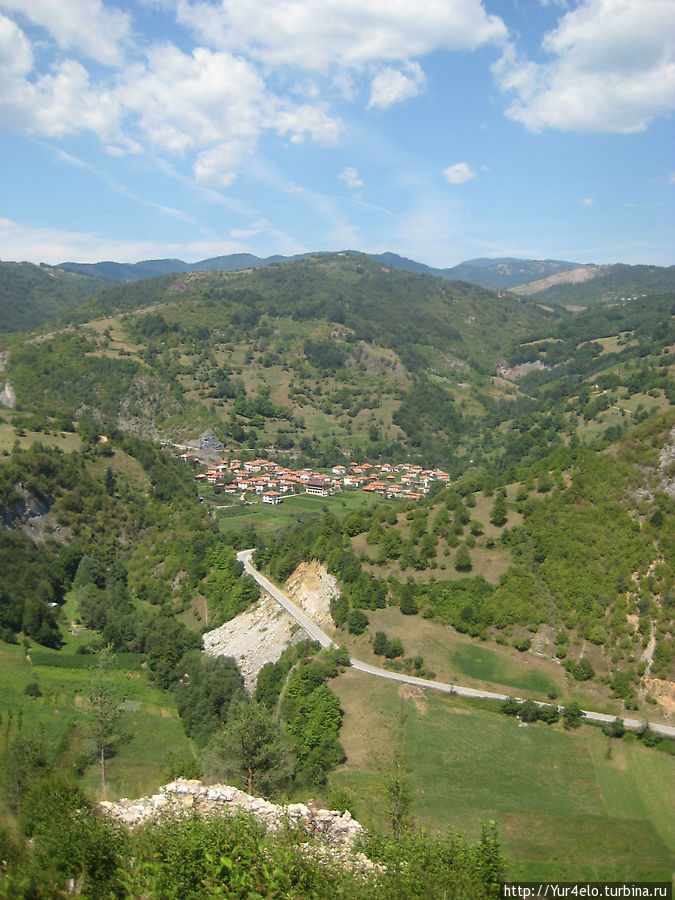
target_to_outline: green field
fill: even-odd
[[[341,737],[349,760],[336,776],[336,782],[354,791],[358,798],[356,813],[367,823],[381,821],[383,798],[377,786],[378,770],[391,757],[392,737],[399,727],[414,799],[413,810],[418,822],[432,830],[450,827],[477,836],[482,821],[496,820],[512,878],[558,880],[671,880],[675,847],[675,760],[663,753],[643,747],[631,736],[612,743],[612,758],[607,758],[607,739],[600,730],[587,726],[571,732],[539,723],[521,728],[516,720],[458,699],[428,695],[410,699],[401,698],[398,688],[349,670],[334,683],[346,714]]]
[[[8,455],[17,444],[21,449],[25,449],[38,442],[44,446],[55,447],[65,452],[72,452],[82,449],[81,439],[77,434],[57,432],[49,434],[43,431],[24,430],[11,424],[10,413],[5,411],[0,413],[0,453]]]
[[[22,647],[0,643],[0,670],[2,674],[2,691],[0,695],[0,747],[4,747],[19,733],[42,741],[53,761],[65,771],[71,771],[82,753],[87,751],[88,691],[95,675],[85,662],[95,665],[95,658],[75,654],[71,659],[77,667],[67,667],[68,654],[37,648],[27,657]],[[191,753],[190,745],[177,715],[172,694],[152,686],[140,668],[140,661],[131,654],[123,654],[118,668],[107,676],[108,683],[116,692],[123,710],[122,725],[125,735],[116,755],[106,762],[107,798],[134,797],[156,790],[161,782],[170,751]],[[93,798],[100,796],[100,771],[95,762],[84,769],[83,784]],[[24,693],[26,686],[34,681],[39,685],[41,696],[34,698]]]
[[[512,648],[480,645],[440,623],[420,616],[403,616],[397,606],[367,612],[370,623],[369,634],[355,636],[343,631],[334,631],[333,636],[338,643],[346,645],[353,656],[375,665],[382,665],[383,659],[373,653],[370,635],[382,629],[390,638],[395,637],[402,641],[406,657],[423,656],[425,668],[435,672],[435,680],[449,683],[460,682],[467,685],[510,693],[532,695],[544,700],[550,690],[555,688],[560,696],[566,695],[568,689],[562,667],[553,661],[537,657],[531,653],[520,654]],[[595,708],[596,704],[586,696],[583,705],[587,708]]]
[[[229,501],[229,495],[216,495],[211,486],[201,486],[200,495],[212,506],[221,531],[241,531],[251,527],[265,532],[289,525],[296,521],[328,511],[340,518],[359,507],[374,505],[383,502],[380,497],[374,497],[359,491],[345,492],[324,498],[307,494],[297,494],[286,496],[279,505],[263,505],[259,499],[251,497],[251,505],[242,505],[239,500]]]

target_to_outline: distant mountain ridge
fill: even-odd
[[[401,256],[391,251],[378,254],[366,254],[374,260],[396,268],[446,279],[467,281],[492,290],[507,289],[579,267],[578,263],[555,260],[528,260],[513,258],[501,258],[495,259],[481,258],[467,261],[450,268],[436,268]],[[113,262],[85,263],[65,262],[56,267],[61,270],[103,278],[113,281],[134,281],[163,275],[199,271],[233,271],[261,268],[269,265],[329,254],[311,253],[288,256],[276,255],[264,258],[245,253],[214,257],[189,264],[177,259],[144,260],[134,264]],[[347,255],[355,254],[359,251],[342,251]]]

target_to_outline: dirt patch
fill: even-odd
[[[675,683],[661,679],[645,677],[643,680],[647,694],[653,697],[656,701],[659,708],[665,715],[669,719],[675,716]]]
[[[532,637],[532,642],[530,652],[537,655],[549,658],[554,655],[555,645],[556,629],[550,626],[545,625],[541,625],[536,633]]]
[[[617,750],[612,747],[612,758],[611,760],[612,766],[622,772],[626,772],[628,769],[628,764],[625,753],[622,749]]]
[[[418,710],[422,715],[426,715],[428,711],[426,697],[422,688],[416,685],[402,684],[398,690],[399,697],[403,700],[412,700]]]

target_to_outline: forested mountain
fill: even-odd
[[[576,316],[551,312],[514,297],[499,297],[478,287],[396,270],[363,256],[337,254],[238,273],[185,273],[107,288],[78,313],[78,328],[61,328],[44,340],[13,339],[6,372],[25,422],[32,427],[55,421],[68,428],[76,421],[91,432],[129,431],[154,438],[185,441],[210,427],[227,446],[273,448],[330,464],[359,455],[396,460],[411,457],[459,473],[472,466],[506,467],[524,454],[542,454],[561,439],[561,429],[578,408],[611,410],[610,395],[584,383],[589,376],[602,377],[617,390],[664,390],[670,398],[667,348],[672,342],[672,295],[663,294]],[[512,429],[513,420],[526,415],[537,418],[536,427],[524,433]]]
[[[615,304],[660,292],[675,290],[675,266],[668,267],[617,264],[601,266],[586,266],[572,269],[515,286],[511,290],[522,296],[530,296],[544,304],[552,303],[578,309],[603,304]]]
[[[6,371],[21,410],[43,423],[57,415],[65,425],[77,419],[103,431],[130,429],[154,438],[184,439],[210,426],[225,442],[243,446],[269,446],[311,454],[348,455],[357,451],[384,454],[425,453],[439,461],[453,455],[466,431],[462,423],[474,423],[502,394],[516,398],[517,388],[495,382],[496,365],[523,336],[557,317],[517,298],[500,298],[478,287],[394,270],[366,257],[337,255],[303,260],[244,273],[187,273],[108,288],[78,313],[78,327],[61,329],[45,340],[13,340]]]
[[[39,327],[45,322],[71,311],[101,290],[105,283],[101,278],[84,275],[78,275],[58,268],[34,265],[30,263],[0,262],[0,332],[30,331]]]
[[[504,289],[576,267],[578,264],[549,260],[541,261],[521,260],[512,258],[496,259],[478,259],[465,262],[453,267],[437,268],[403,257],[395,253],[387,252],[369,255],[371,259],[399,269],[436,276],[449,280],[464,280],[491,289]],[[290,257],[274,256],[263,258],[245,253],[205,259],[191,264],[171,259],[143,261],[135,264],[126,264],[107,262],[88,264],[70,262],[62,263],[60,268],[68,271],[100,277],[116,281],[129,281],[188,271],[239,271],[321,255],[328,256],[332,254],[302,254]],[[362,255],[352,251],[345,251],[346,255]]]

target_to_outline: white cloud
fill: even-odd
[[[326,146],[332,146],[336,144],[343,127],[339,120],[331,118],[322,105],[294,104],[289,101],[282,101],[275,98],[270,101],[271,113],[266,123],[283,136],[290,135],[292,143],[301,143],[308,135],[313,140]]]
[[[395,103],[417,96],[424,88],[426,84],[426,78],[419,64],[415,62],[406,65],[403,71],[388,67],[384,69],[375,76],[371,84],[371,93],[368,107],[388,108]]]
[[[516,96],[507,111],[507,116],[536,131],[546,128],[592,132],[611,132],[626,133],[644,130],[652,119],[675,109],[675,43],[671,40],[675,29],[675,5],[669,0],[585,0],[560,18],[557,28],[544,35],[542,50],[552,58],[548,63],[535,63],[519,57],[512,45],[507,47],[501,59],[492,68],[501,89]]]
[[[596,206],[596,203],[594,199],[590,197],[586,197],[582,199],[581,204],[585,207],[591,208]]]
[[[241,252],[247,248],[237,241],[215,239],[185,243],[150,241],[115,240],[97,233],[68,231],[42,227],[35,227],[0,217],[0,242],[3,248],[3,258],[20,261],[27,260],[55,265],[66,261],[95,262],[105,259],[133,262],[145,259],[179,257],[187,261],[194,261],[218,255]]]
[[[675,172],[672,172],[669,177],[668,179],[668,183],[671,184],[675,184]]]
[[[363,181],[359,178],[358,171],[353,167],[345,167],[338,177],[346,183],[349,188],[358,188],[363,186]]]
[[[130,37],[130,17],[117,9],[104,6],[101,0],[2,0],[1,5],[6,9],[20,14],[34,24],[46,28],[61,49],[78,49],[96,61],[109,65],[117,63],[120,59],[120,45]]]
[[[443,175],[448,183],[456,185],[464,184],[476,176],[476,172],[465,162],[459,162],[447,168],[443,171]]]
[[[260,129],[265,89],[262,79],[250,64],[227,53],[215,52],[197,47],[192,54],[186,54],[173,45],[167,44],[150,48],[146,67],[136,65],[129,70],[119,95],[127,111],[137,114],[140,131],[151,145],[175,153],[184,153],[189,150],[207,148],[217,143],[230,145],[229,153],[222,155],[231,160],[230,165],[239,164],[241,154],[234,147],[254,146]]]
[[[373,63],[403,61],[437,50],[471,50],[485,43],[503,41],[506,37],[506,28],[500,17],[488,15],[479,0],[418,0],[414,4],[404,0],[293,0],[272,4],[267,0],[226,0],[216,3],[202,1],[177,0],[179,21],[193,30],[206,45],[246,53],[270,66],[287,65],[322,72],[334,66],[340,69],[362,68]]]
[[[119,106],[111,92],[91,84],[88,72],[80,63],[70,59],[61,61],[47,74],[34,76],[34,55],[28,38],[14,22],[0,14],[0,115],[4,125],[44,136],[61,137],[89,130],[106,142],[122,140],[119,124],[120,112]]]
[[[382,109],[417,95],[425,88],[426,78],[415,57],[437,50],[467,50],[506,39],[506,29],[500,17],[488,15],[479,0],[419,0],[414,6],[405,0],[289,0],[276,4],[255,0],[145,0],[146,4],[170,13],[197,34],[203,45],[190,51],[169,42],[159,44],[133,30],[132,14],[105,0],[0,0],[0,7],[15,19],[0,15],[0,118],[5,126],[32,134],[57,139],[88,132],[96,135],[110,155],[145,152],[164,159],[180,159],[200,185],[226,188],[255,156],[262,135],[271,132],[295,145],[308,140],[328,147],[338,144],[344,127],[323,97],[351,100],[360,95],[366,78],[370,81],[369,107]]]

